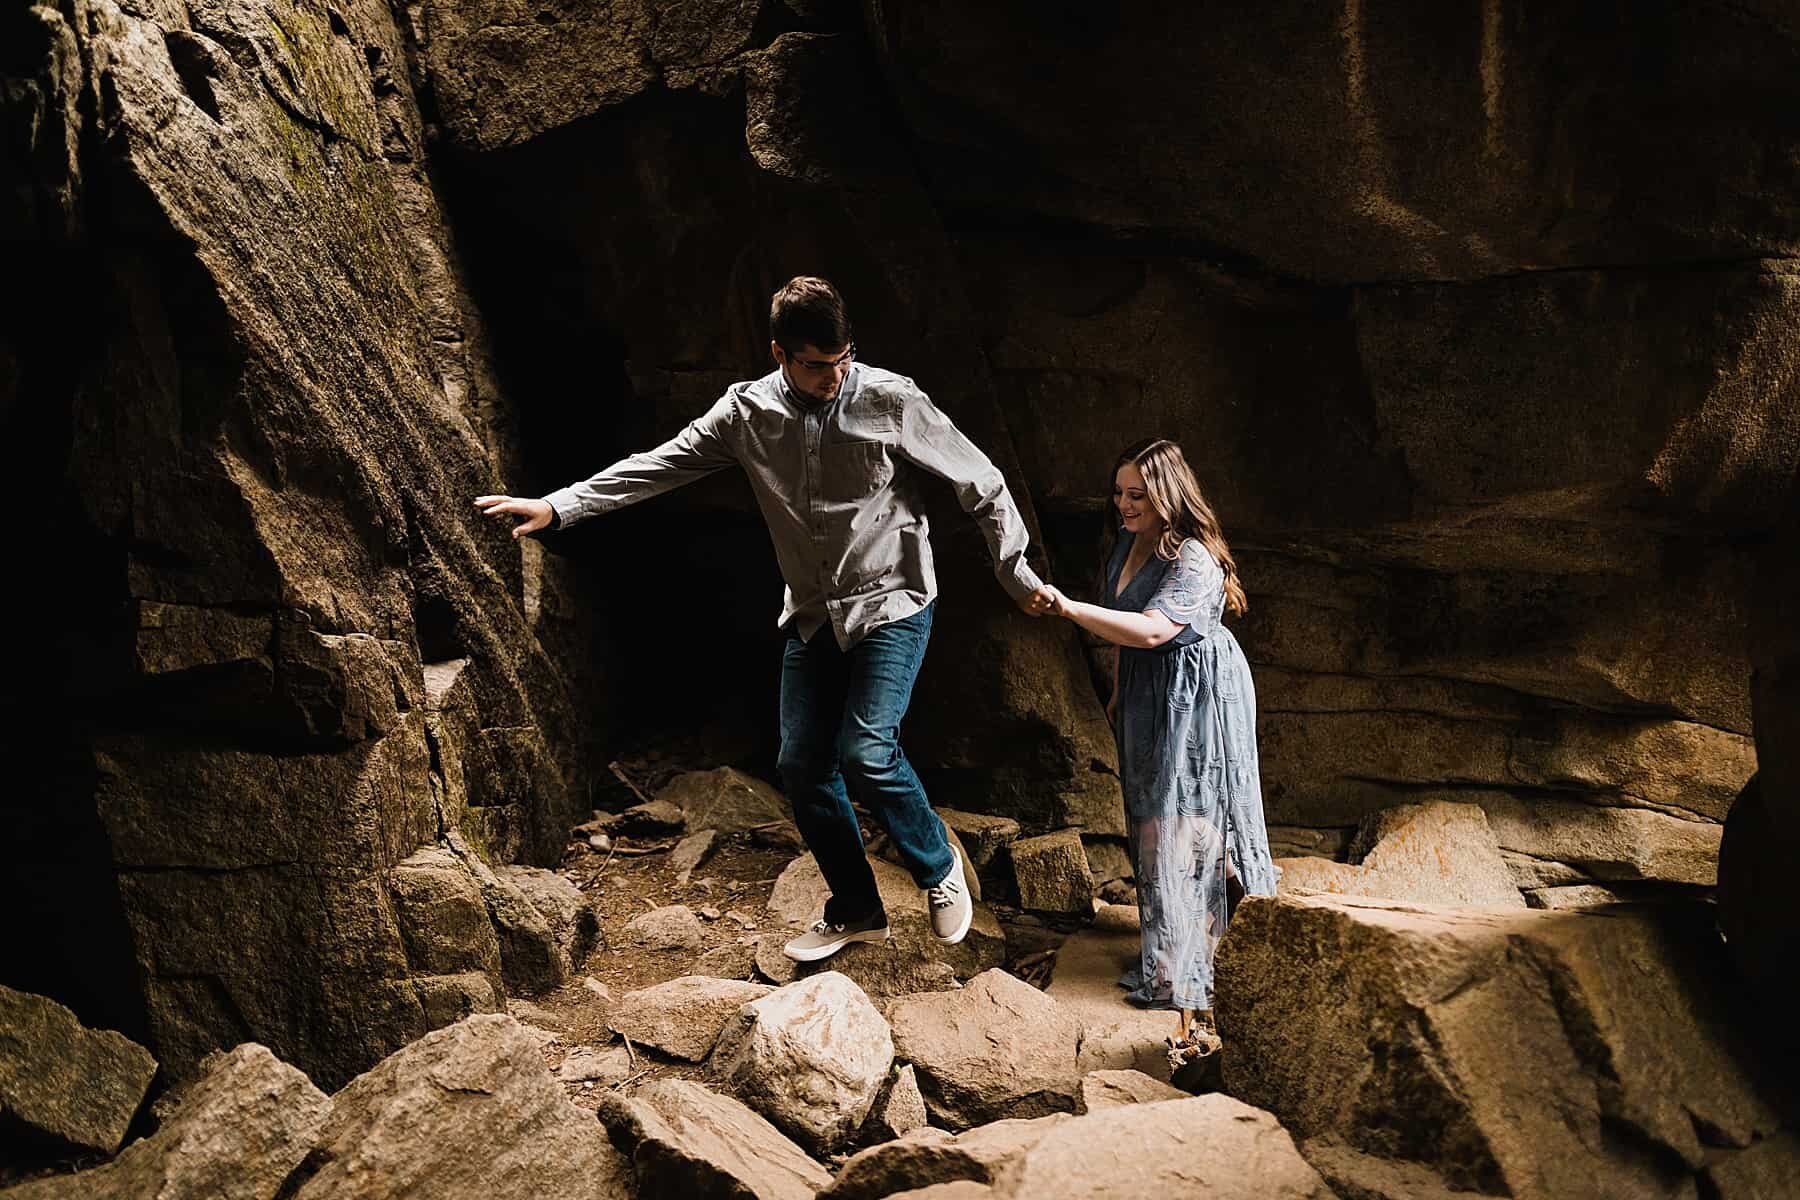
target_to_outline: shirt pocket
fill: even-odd
[[[865,499],[886,486],[892,477],[893,471],[886,444],[878,439],[826,443],[821,450],[821,479],[825,496],[832,500],[851,501]]]

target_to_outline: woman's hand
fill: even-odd
[[[1042,590],[1047,594],[1045,611],[1052,615],[1066,618],[1072,615],[1072,602],[1058,589],[1051,585],[1046,585]]]
[[[511,529],[512,538],[516,539],[543,529],[549,526],[554,515],[551,505],[542,499],[530,499],[516,498],[504,495],[490,495],[476,498],[475,505],[486,516],[498,518],[510,515],[524,518]]]

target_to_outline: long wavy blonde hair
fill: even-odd
[[[1130,446],[1116,459],[1108,484],[1109,494],[1114,487],[1119,468],[1128,463],[1135,465],[1142,477],[1151,508],[1165,524],[1154,553],[1166,560],[1176,560],[1181,544],[1191,538],[1199,540],[1223,570],[1226,612],[1239,616],[1247,611],[1247,601],[1235,563],[1214,512],[1178,444],[1165,438],[1155,438]],[[1108,543],[1107,561],[1116,545],[1118,529],[1116,511],[1107,522],[1112,536]]]

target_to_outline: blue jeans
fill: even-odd
[[[930,637],[932,605],[911,617],[879,627],[846,652],[840,650],[828,625],[807,642],[791,629],[783,657],[780,709],[781,727],[780,770],[797,825],[830,890],[824,917],[833,922],[859,921],[883,909],[849,797],[853,794],[883,825],[915,882],[922,888],[937,885],[955,863],[945,833],[896,737]]]

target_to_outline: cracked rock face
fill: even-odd
[[[1227,1092],[1274,1113],[1297,1140],[1323,1139],[1354,1153],[1339,1166],[1355,1176],[1358,1154],[1429,1172],[1454,1188],[1523,1197],[1681,1195],[1719,1149],[1744,1148],[1777,1132],[1782,1121],[1733,1021],[1728,970],[1706,906],[1613,907],[1599,912],[1465,909],[1324,896],[1245,900],[1220,951],[1218,1017]],[[1628,1132],[1629,1138],[1601,1136],[1602,1128]]]
[[[467,498],[488,491],[510,436],[423,161],[423,129],[407,75],[405,42],[385,5],[288,0],[172,6],[84,0],[8,14],[5,121],[24,185],[0,217],[0,242],[29,256],[55,294],[8,297],[0,353],[19,473],[60,499],[28,551],[45,564],[62,633],[30,649],[19,677],[49,715],[49,785],[19,814],[17,886],[37,916],[20,936],[51,947],[81,929],[100,940],[89,962],[45,969],[70,1002],[140,1034],[176,1078],[213,1049],[255,1039],[331,1087],[443,1021],[499,1002],[486,952],[471,946],[450,975],[436,948],[408,942],[394,916],[393,872],[446,830],[497,861],[560,850],[575,770],[570,682],[544,646],[553,626],[535,605],[554,569],[528,580],[519,549],[472,514]],[[86,314],[74,328],[47,319],[57,307]],[[55,962],[30,949],[13,961]]]

